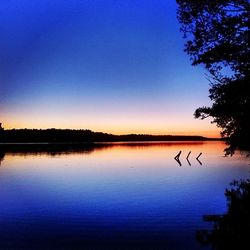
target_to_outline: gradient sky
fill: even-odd
[[[192,67],[189,58],[183,50],[184,46],[184,41],[179,30],[179,24],[176,18],[176,5],[175,0],[36,0],[0,0],[0,118],[5,128],[81,128],[118,134],[133,133],[174,134],[197,134],[207,136],[218,136],[218,129],[207,120],[203,121],[195,120],[192,115],[197,107],[210,104],[208,96],[209,84],[205,77],[205,70],[201,67]]]

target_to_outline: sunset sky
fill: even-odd
[[[200,135],[214,137],[219,137],[218,128],[208,120],[202,121],[193,118],[194,111],[198,106],[210,105],[208,94],[209,85],[203,67],[192,67],[189,58],[184,51],[184,41],[179,30],[179,25],[176,15],[176,4],[174,0],[24,0],[0,0],[0,120],[5,128],[79,128],[118,134],[135,133]]]

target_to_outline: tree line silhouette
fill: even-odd
[[[188,136],[158,135],[138,134],[116,135],[106,133],[98,132],[94,132],[90,130],[83,130],[61,129],[13,129],[9,130],[0,130],[0,142],[3,143],[72,143],[105,142],[133,141],[192,141],[196,141],[209,140],[208,138],[200,136]]]

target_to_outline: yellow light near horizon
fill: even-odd
[[[211,124],[209,120],[205,121],[196,120],[191,117],[186,118],[182,116],[169,119],[167,117],[155,116],[157,115],[151,117],[138,115],[138,117],[132,116],[121,116],[110,115],[109,117],[93,115],[87,118],[81,117],[42,116],[37,115],[33,116],[32,114],[24,116],[19,115],[10,115],[2,116],[3,127],[6,129],[19,128],[26,128],[31,129],[35,128],[40,129],[54,128],[63,129],[89,129],[93,131],[117,134],[135,134],[172,135],[202,135],[200,136],[219,138],[220,136],[219,129],[213,124]]]

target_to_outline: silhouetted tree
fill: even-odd
[[[177,0],[178,6],[178,18],[181,24],[181,30],[186,40],[185,46],[185,50],[190,56],[193,65],[203,64],[209,73],[209,80],[211,85],[209,98],[213,101],[212,107],[202,107],[197,109],[194,114],[195,118],[199,118],[204,119],[208,117],[212,117],[214,122],[222,129],[221,135],[224,137],[229,137],[232,145],[240,145],[249,146],[250,136],[250,109],[249,56],[249,16],[250,4],[248,0]]]

